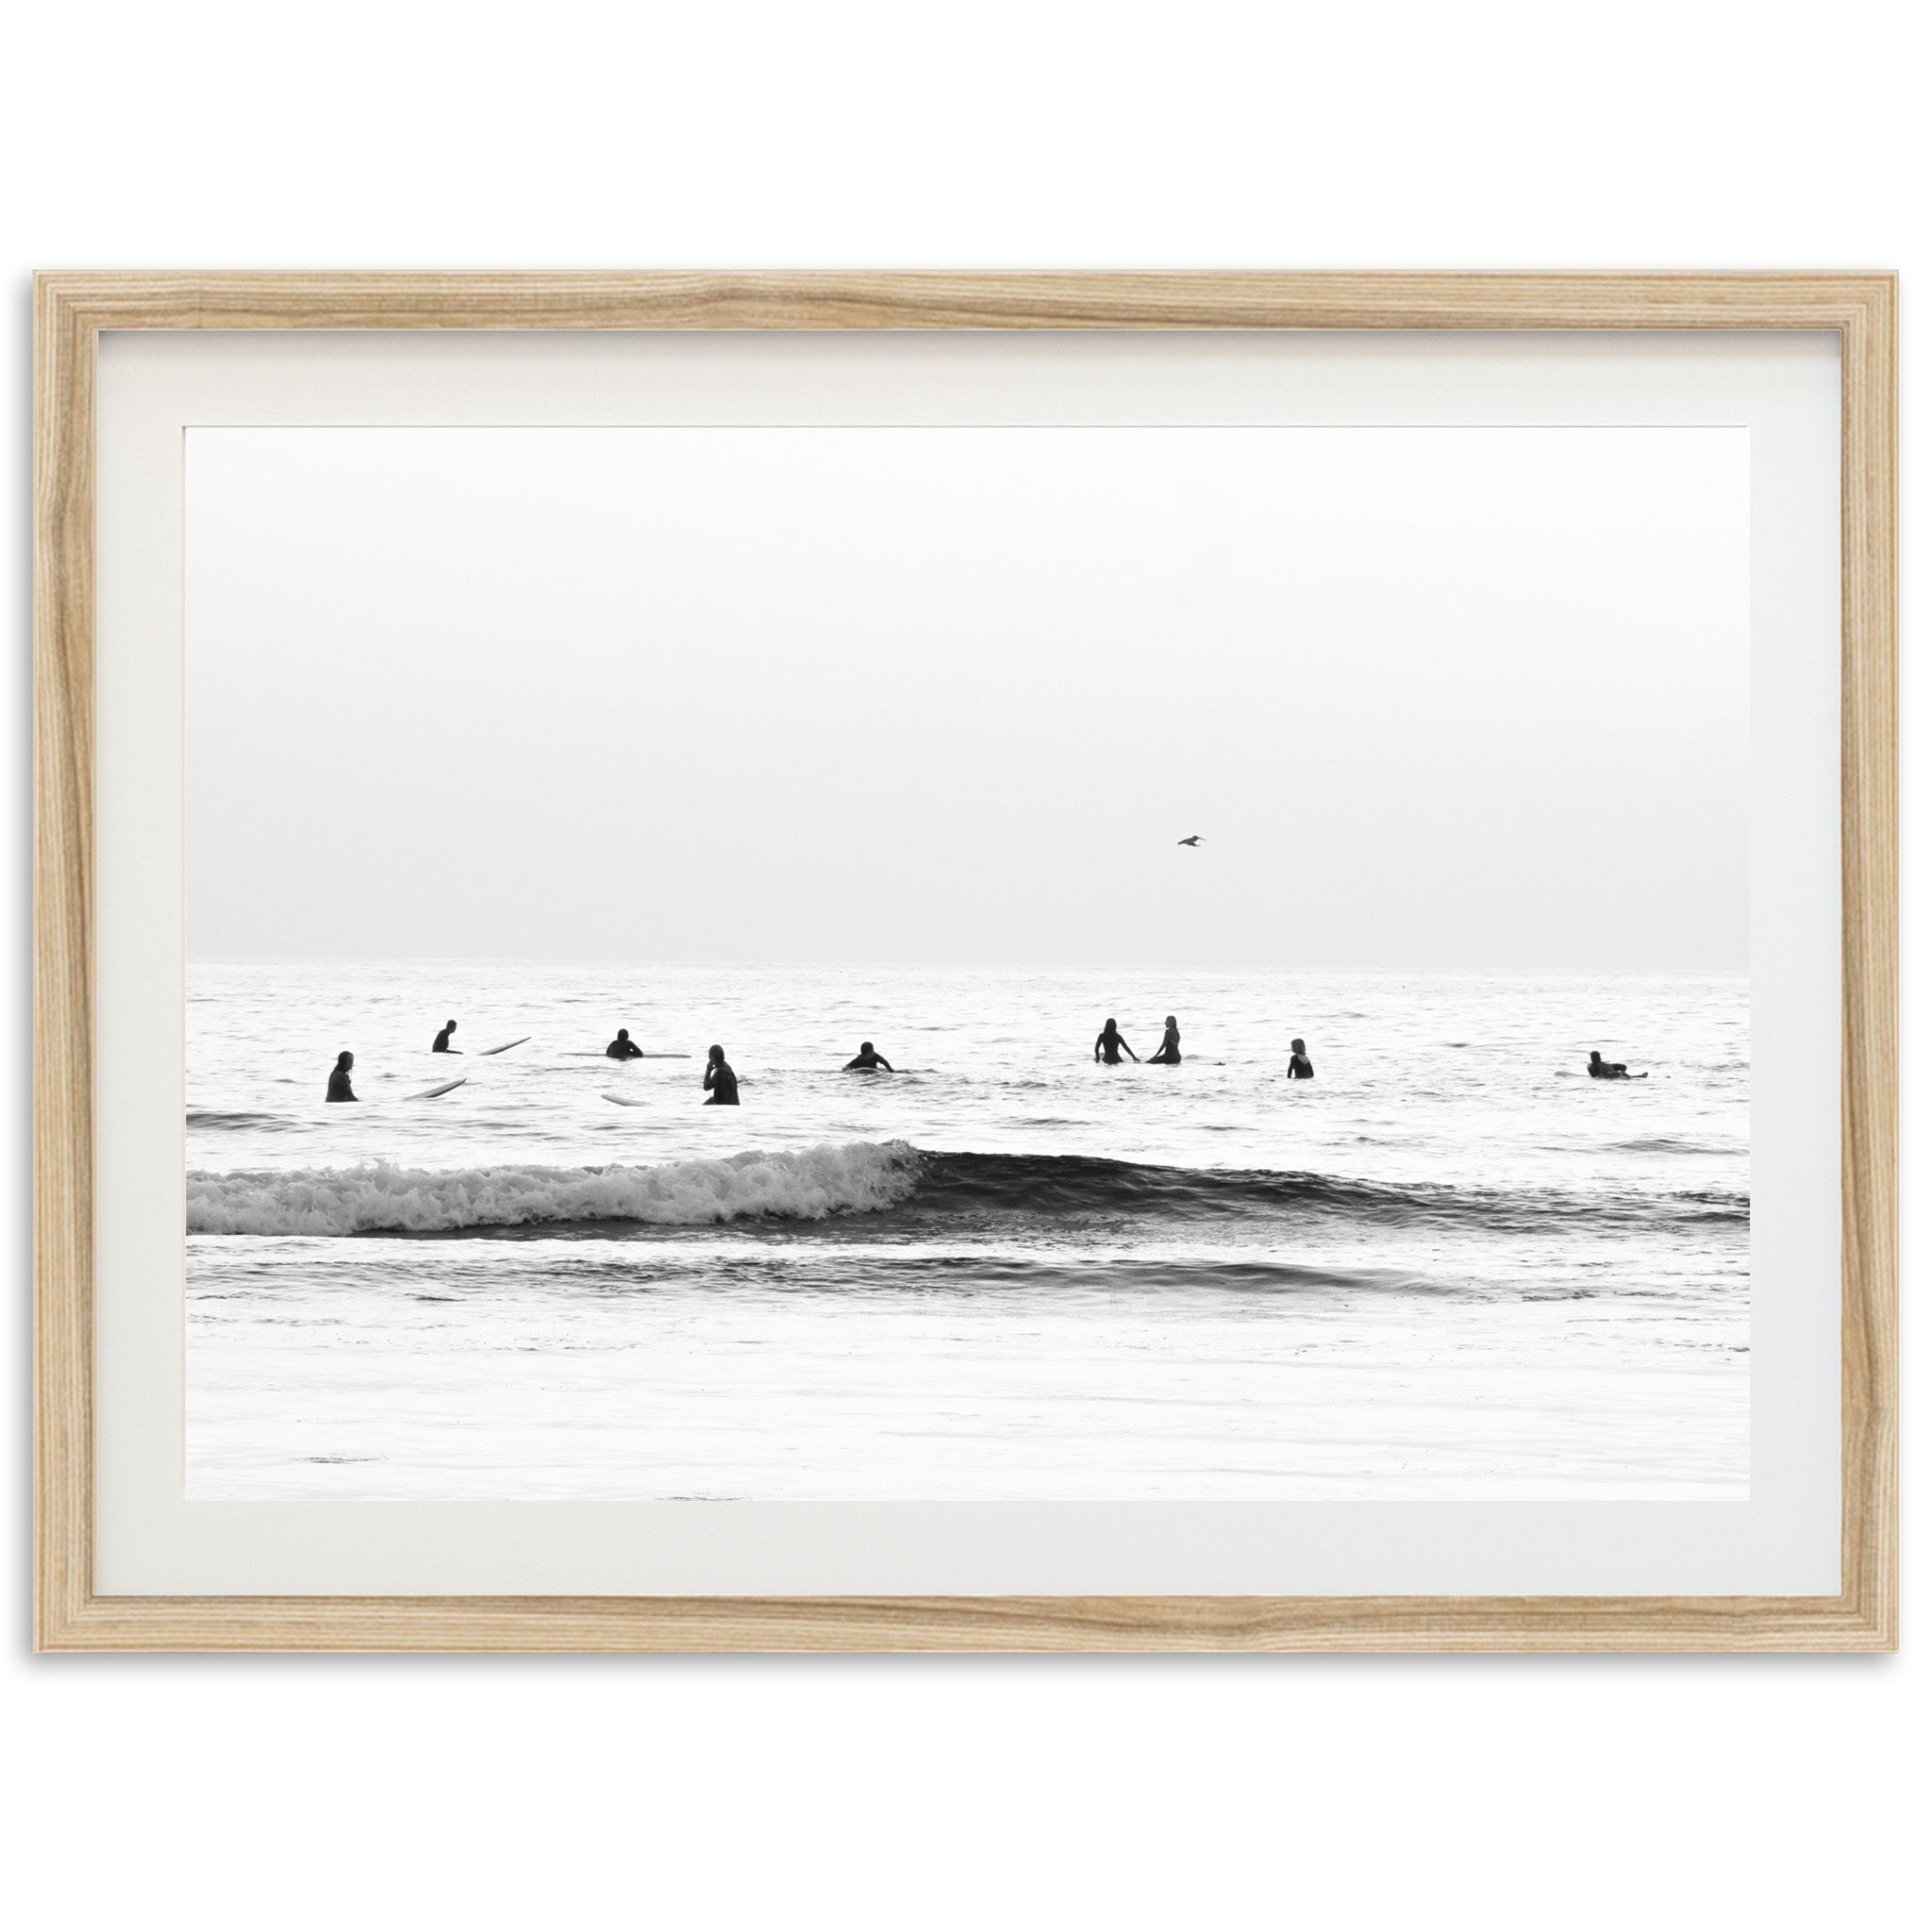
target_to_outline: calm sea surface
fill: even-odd
[[[1743,1496],[1748,1488],[1749,984],[1732,977],[1203,974],[1140,971],[766,968],[280,960],[191,965],[188,1074],[189,1491],[194,1497],[1068,1499]],[[1143,1057],[1178,1015],[1182,1066],[1094,1065],[1091,1042],[1108,1014]],[[721,1041],[741,1082],[737,1109],[702,1106],[704,1053]],[[323,1104],[329,1068],[352,1049],[358,1106]],[[1584,1076],[1591,1046],[1652,1076],[1619,1084]],[[648,1053],[690,1056],[615,1064],[600,1050],[621,1024]],[[901,1071],[841,1073],[866,1038]],[[1285,1079],[1291,1036],[1306,1037],[1316,1080]],[[428,1051],[451,1017],[460,1058]]]

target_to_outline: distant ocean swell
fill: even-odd
[[[1237,1216],[1528,1231],[1582,1221],[1654,1227],[1659,1222],[1748,1224],[1749,1196],[1722,1190],[1642,1194],[1461,1190],[1417,1184],[1380,1184],[1309,1174],[1160,1167],[1089,1157],[927,1152],[892,1141],[635,1167],[571,1168],[497,1165],[437,1172],[391,1165],[274,1174],[189,1174],[186,1226],[190,1234],[273,1236],[443,1233],[627,1224],[674,1227],[767,1220],[807,1224],[842,1215],[889,1213],[920,1224],[1184,1222]]]

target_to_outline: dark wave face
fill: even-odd
[[[1080,1156],[920,1153],[917,1186],[893,1218],[941,1222],[986,1214],[1058,1222],[1139,1220],[1194,1223],[1233,1218],[1309,1219],[1411,1226],[1484,1227],[1520,1232],[1577,1221],[1655,1226],[1660,1223],[1749,1222],[1749,1196],[1720,1191],[1647,1193],[1581,1193],[1543,1189],[1493,1191],[1441,1187],[1420,1183],[1374,1183],[1310,1173],[1174,1168]]]

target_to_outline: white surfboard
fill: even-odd
[[[406,1097],[411,1100],[425,1100],[441,1096],[466,1083],[467,1076],[461,1076],[420,1092]]]
[[[523,1036],[500,1045],[482,1050],[478,1057],[489,1057],[506,1052],[511,1048],[525,1042],[532,1036]]]

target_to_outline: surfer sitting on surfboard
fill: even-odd
[[[1289,1078],[1293,1079],[1311,1079],[1315,1076],[1312,1064],[1306,1052],[1305,1040],[1296,1038],[1291,1041],[1291,1057],[1289,1068]]]
[[[1591,1050],[1588,1073],[1591,1078],[1612,1079],[1647,1078],[1648,1073],[1631,1075],[1628,1072],[1626,1063],[1614,1063],[1604,1061],[1598,1050]]]
[[[619,1028],[615,1039],[605,1049],[606,1057],[620,1060],[642,1058],[641,1050],[631,1040],[626,1028]]]
[[[1120,1034],[1114,1018],[1108,1016],[1094,1044],[1093,1058],[1108,1065],[1119,1065],[1120,1054],[1123,1050],[1138,1063],[1139,1058]]]
[[[458,1023],[452,1018],[437,1034],[432,1048],[433,1053],[458,1053],[462,1050],[456,1049],[449,1043]]]
[[[703,1085],[708,1096],[705,1105],[739,1106],[738,1083],[734,1072],[725,1060],[723,1045],[713,1044],[709,1049]]]
[[[1170,1014],[1165,1017],[1163,1037],[1159,1048],[1150,1058],[1149,1064],[1179,1065],[1182,1058],[1179,1046],[1179,1031],[1175,1015]]]
[[[882,1068],[888,1072],[895,1072],[891,1062],[875,1051],[871,1041],[863,1041],[858,1055],[844,1065],[843,1071],[861,1071],[872,1072]]]
[[[339,1055],[335,1067],[329,1077],[325,1098],[326,1102],[355,1102],[358,1098],[352,1089],[349,1074],[354,1063],[354,1055],[345,1051]]]

